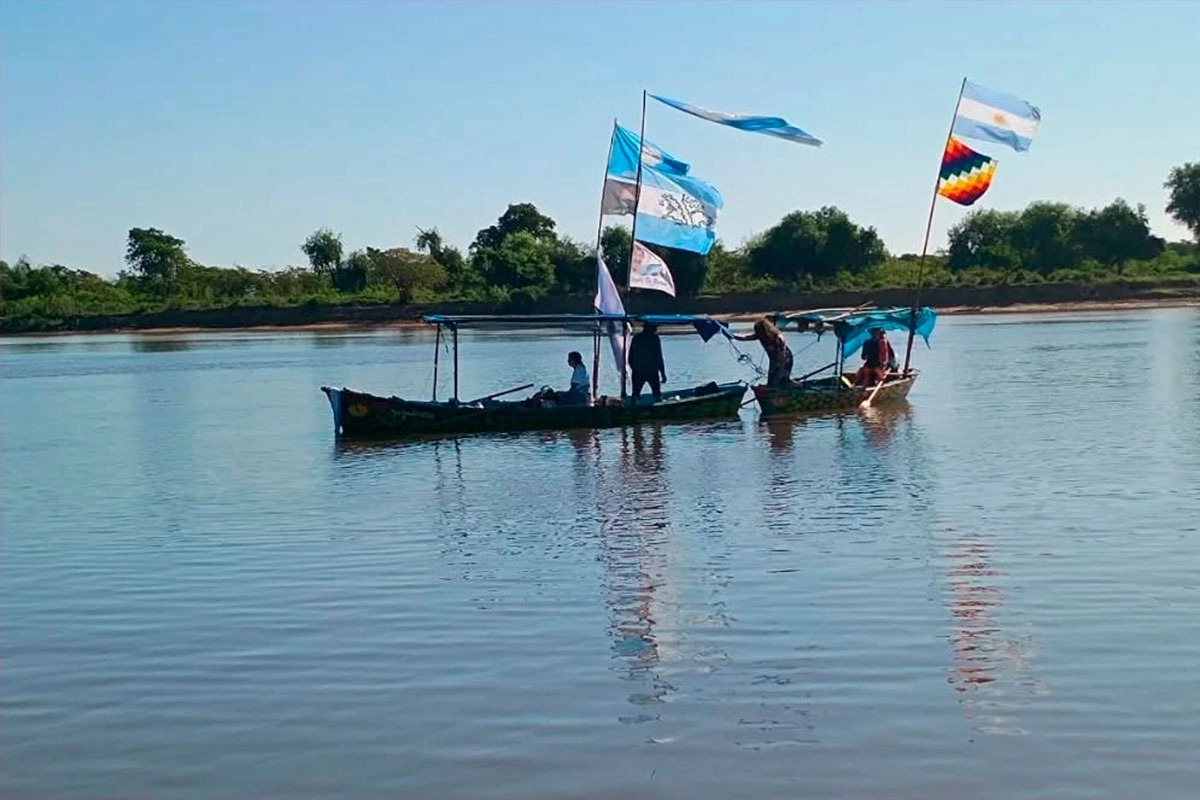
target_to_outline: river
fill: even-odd
[[[628,429],[482,436],[393,444],[337,445],[322,383],[426,398],[431,390],[432,337],[423,331],[234,333],[6,338],[0,345],[0,793],[6,798],[454,797],[519,799],[604,797],[1023,798],[1195,797],[1200,718],[1200,309],[943,318],[913,358],[922,373],[906,405],[869,414],[763,423],[749,406],[737,420]],[[489,333],[461,337],[462,397],[524,383],[567,385],[566,351],[591,351],[587,338]],[[726,343],[664,336],[670,385],[753,376]],[[827,362],[831,343],[794,340],[798,374]]]

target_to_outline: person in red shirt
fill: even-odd
[[[861,352],[864,362],[858,371],[856,378],[857,385],[865,387],[874,385],[886,379],[888,369],[894,365],[896,361],[895,355],[882,329],[878,327],[870,329],[871,338],[864,344]]]

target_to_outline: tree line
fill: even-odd
[[[0,261],[0,314],[7,329],[35,328],[79,316],[123,314],[178,309],[362,302],[425,302],[475,300],[526,308],[550,294],[590,295],[596,286],[594,248],[557,232],[555,221],[528,202],[511,204],[495,223],[479,231],[465,253],[446,242],[436,228],[420,229],[411,244],[381,248],[367,246],[347,252],[340,234],[326,227],[315,231],[298,247],[309,263],[277,271],[203,266],[189,257],[184,240],[156,228],[133,228],[128,233],[124,268],[114,280],[60,265],[34,266],[23,257],[12,265]],[[980,285],[1054,280],[1093,281],[1114,277],[1139,278],[1192,275],[1200,279],[1200,253],[1195,242],[1168,243],[1150,232],[1145,207],[1118,199],[1101,208],[1084,209],[1053,202],[1034,202],[1021,211],[975,210],[949,229],[947,247],[919,266],[915,254],[892,255],[874,228],[860,225],[836,207],[794,212],[734,249],[718,241],[707,255],[654,247],[671,268],[679,296],[776,290],[861,289],[916,285]],[[1200,162],[1173,168],[1164,185],[1168,193],[1167,212],[1200,240]],[[608,226],[601,234],[601,249],[619,285],[623,281],[631,243],[628,229]]]

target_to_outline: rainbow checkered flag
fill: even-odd
[[[993,179],[997,161],[973,150],[956,138],[950,137],[942,161],[938,190],[938,194],[964,206],[969,206],[976,202],[989,188]]]

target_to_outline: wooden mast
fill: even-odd
[[[644,88],[642,95],[642,105],[638,149],[638,163],[636,177],[634,206],[627,274],[626,290],[626,298],[630,297],[629,293],[632,274],[632,265],[637,241],[636,237],[638,213],[642,188],[643,168],[645,145],[645,139],[647,92]],[[623,401],[626,396],[627,373],[626,364],[621,364],[621,396]],[[629,328],[627,323],[623,325],[624,335],[624,352],[628,354],[629,336]],[[630,313],[627,307],[626,314]]]
[[[596,237],[597,277],[599,273],[599,265],[602,260],[601,240],[603,228],[604,206],[604,200],[606,195],[609,164],[611,161],[618,119],[614,118],[609,150],[605,161]],[[594,338],[594,351],[592,381],[592,397],[594,403],[598,397],[598,387],[600,364],[600,327],[598,323]],[[599,281],[597,283],[597,294],[600,290]],[[600,312],[599,307],[595,311]]]
[[[924,263],[926,259],[928,246],[941,177],[941,166],[942,160],[953,136],[953,129],[961,104],[961,100],[965,90],[966,76],[962,82],[947,136],[939,158],[937,175],[935,179],[922,250],[918,263],[918,271],[917,284],[911,310],[903,373],[907,374],[909,369],[922,284]]]

